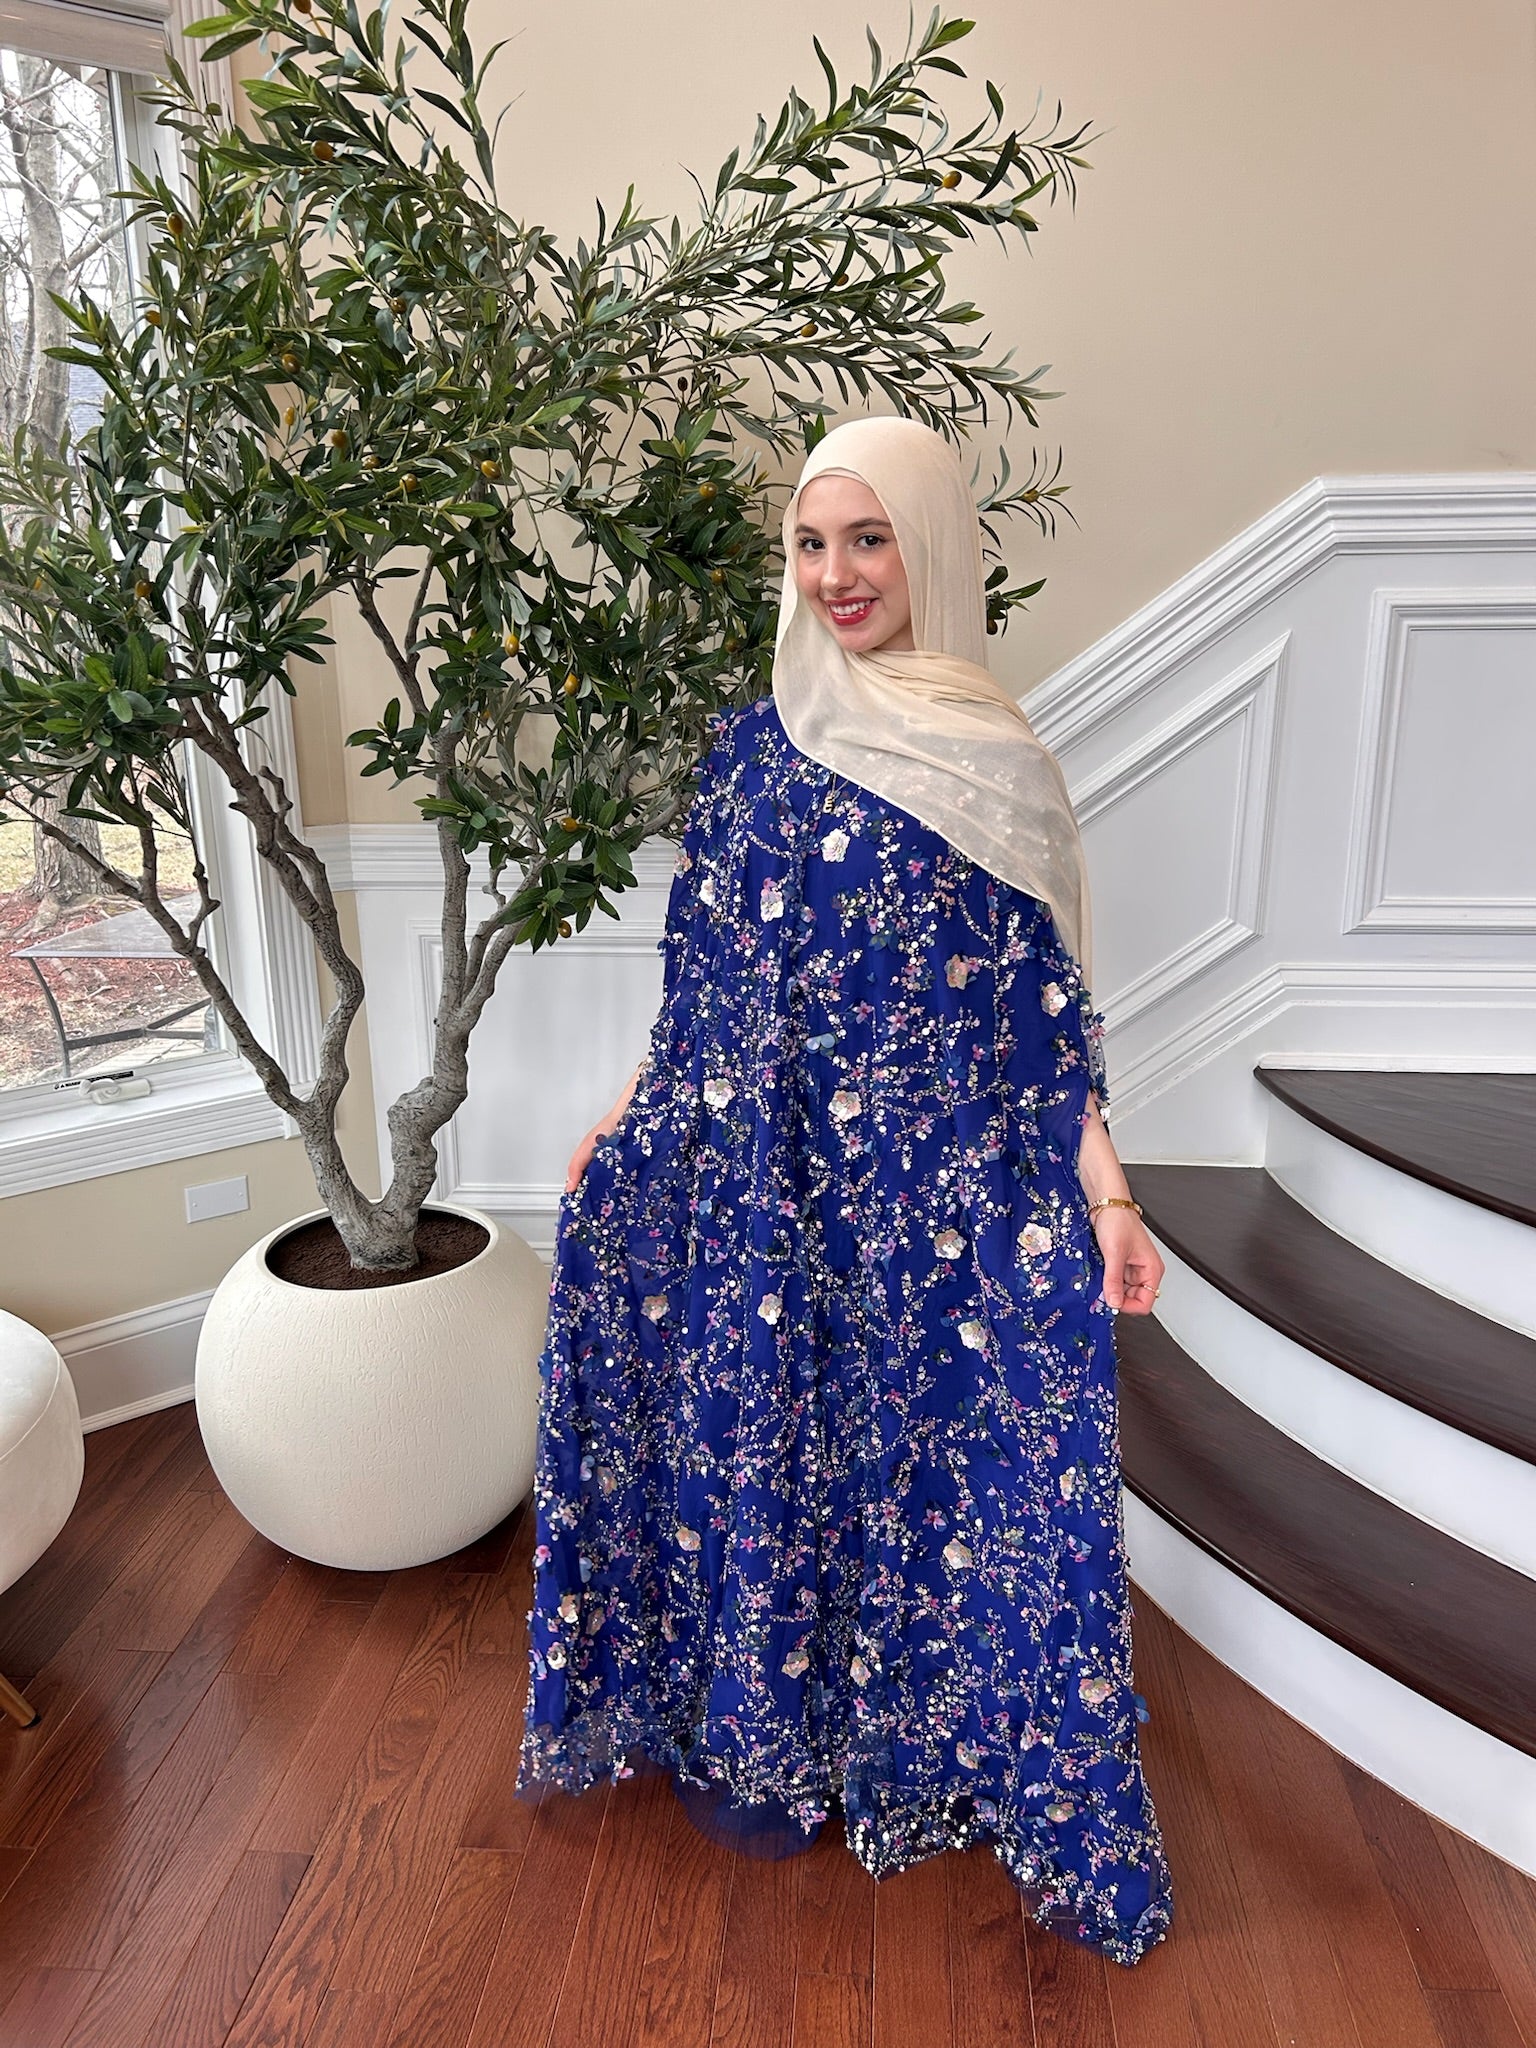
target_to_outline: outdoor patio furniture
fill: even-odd
[[[217,1017],[206,995],[140,1023],[105,1031],[78,1033],[69,1031],[57,997],[39,963],[49,960],[113,959],[177,959],[168,936],[144,908],[132,908],[12,950],[12,957],[25,960],[36,978],[48,1009],[59,1049],[64,1081],[73,1079],[72,1057],[83,1049],[149,1038],[180,1040],[216,1048]],[[165,905],[184,926],[189,923],[200,901],[193,891],[165,898]],[[203,1026],[192,1030],[175,1029],[181,1020],[207,1006],[208,1015]]]

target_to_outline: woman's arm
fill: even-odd
[[[1091,1220],[1105,1264],[1103,1291],[1105,1303],[1113,1310],[1134,1314],[1150,1314],[1165,1267],[1138,1212],[1130,1207],[1110,1207],[1094,1210]],[[1079,1177],[1090,1205],[1104,1198],[1129,1199],[1129,1185],[1094,1097],[1090,1092],[1079,1154]]]
[[[632,1097],[639,1075],[643,1059],[630,1076],[611,1109],[583,1135],[571,1157],[568,1167],[565,1185],[566,1193],[574,1190],[582,1178],[598,1137],[605,1135],[612,1131],[621,1119]]]

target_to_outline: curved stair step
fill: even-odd
[[[1254,1413],[1198,1366],[1153,1319],[1121,1317],[1117,1323],[1122,1464],[1126,1486],[1156,1513],[1222,1564],[1309,1625],[1422,1697],[1524,1754],[1536,1757],[1536,1582],[1419,1521],[1329,1464]]]
[[[1133,1165],[1126,1170],[1155,1234],[1203,1278],[1264,1323],[1364,1382],[1447,1425],[1536,1466],[1536,1341],[1403,1276],[1335,1234],[1292,1199],[1263,1169],[1196,1165]]]
[[[1288,1069],[1260,1066],[1254,1071],[1265,1089],[1305,1119],[1347,1144],[1427,1184],[1518,1222],[1536,1227],[1536,1074],[1481,1074]]]

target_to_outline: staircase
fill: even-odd
[[[1516,1865],[1536,1876],[1536,1076],[1257,1069],[1270,1103],[1266,1166],[1130,1165],[1128,1175],[1168,1265],[1157,1318],[1119,1320],[1121,1435],[1131,1573],[1159,1606],[1249,1682],[1373,1775]]]

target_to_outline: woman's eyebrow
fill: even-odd
[[[866,529],[881,529],[887,531],[893,531],[888,520],[873,515],[848,522],[842,530],[846,532],[855,532]],[[796,537],[821,537],[819,529],[803,522],[798,522],[795,529]]]

